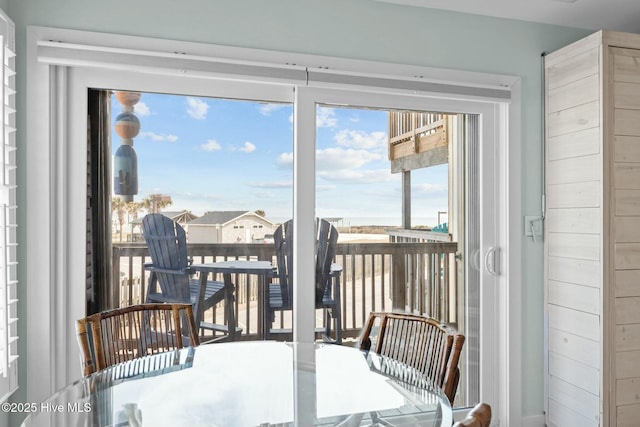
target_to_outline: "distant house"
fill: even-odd
[[[186,224],[188,239],[188,243],[244,243],[263,242],[265,234],[273,234],[277,225],[264,217],[250,211],[211,211],[198,218],[193,220]]]
[[[187,210],[180,211],[168,211],[158,212],[169,218],[183,226],[184,226],[191,221],[196,219],[199,217]]]
[[[181,211],[170,211],[158,212],[161,214],[171,219],[175,222],[179,224],[184,227],[189,222],[199,217],[187,210],[183,210]],[[132,235],[133,241],[143,241],[142,232],[142,217],[132,220],[131,223]]]

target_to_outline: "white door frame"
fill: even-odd
[[[480,217],[480,236],[482,265],[491,248],[506,248],[501,239],[501,224],[506,222],[498,204],[501,200],[500,187],[499,161],[500,141],[506,135],[500,134],[501,106],[492,103],[464,100],[451,100],[415,95],[411,96],[372,92],[367,90],[345,90],[316,87],[299,87],[297,96],[300,106],[295,110],[300,112],[298,119],[310,124],[301,142],[297,144],[299,169],[294,178],[300,183],[296,192],[301,197],[307,197],[305,204],[306,220],[313,224],[315,188],[315,126],[316,104],[408,110],[413,111],[440,111],[475,114],[479,115],[480,129],[478,152],[481,163],[479,167],[479,199],[483,205]],[[499,383],[500,365],[496,364],[499,359],[499,341],[495,331],[501,331],[498,315],[500,277],[490,273],[487,268],[482,268],[480,288],[480,345],[481,377],[479,382],[481,399],[492,406],[496,413],[500,412],[500,397],[496,392],[505,386]],[[302,309],[295,318],[299,323],[294,323],[294,330],[308,330],[307,324],[313,325],[313,295],[297,292],[293,299]],[[307,245],[313,250],[313,236],[311,233],[304,242],[300,239],[299,244]],[[313,335],[309,332],[307,336],[298,336],[297,341],[313,341]],[[498,255],[508,252],[503,249]],[[498,263],[507,261],[499,258]]]
[[[480,381],[498,394],[485,397],[496,405],[495,419],[504,425],[516,426],[521,424],[521,250],[520,146],[521,142],[520,79],[513,77],[360,61],[234,48],[29,26],[27,33],[27,52],[26,179],[21,191],[26,191],[26,250],[27,318],[41,320],[26,323],[27,396],[29,401],[38,401],[80,376],[77,345],[75,341],[74,320],[84,315],[84,287],[85,231],[81,224],[85,224],[86,130],[86,89],[100,87],[148,91],[168,91],[205,96],[210,95],[237,98],[259,89],[268,94],[267,99],[292,98],[291,87],[298,86],[296,112],[306,124],[295,131],[298,142],[309,137],[310,121],[316,119],[309,106],[318,101],[347,95],[351,101],[355,92],[341,91],[330,92],[329,88],[358,88],[358,96],[390,99],[415,100],[416,109],[469,112],[492,115],[493,120],[483,125],[482,134],[495,139],[495,205],[498,210],[493,220],[496,233],[495,246],[502,248],[500,261],[501,274],[495,278],[496,289],[488,297],[497,300],[496,316],[487,323],[495,325],[495,346],[495,356],[485,355],[494,361],[498,376]],[[220,73],[214,67],[197,73],[172,67],[175,56],[158,53],[169,51],[181,52],[216,53],[241,70],[248,66],[237,57],[270,59],[277,72],[264,78]],[[307,220],[315,215],[315,167],[310,167],[315,161],[315,144],[296,143],[298,168],[294,170],[294,216]],[[299,81],[284,83],[279,77],[283,62],[302,64],[310,60],[325,61],[346,72],[322,75],[324,80],[306,86]],[[104,62],[104,53],[117,57],[131,55],[133,46],[145,53],[135,65]],[[88,56],[86,51],[56,58],[56,47],[83,45],[89,41],[95,42],[87,49],[99,57]],[[168,68],[150,68],[143,64],[150,52],[161,58]],[[299,315],[299,340],[304,340],[311,323]],[[313,227],[303,227],[298,235],[300,249],[312,240],[303,232]],[[202,60],[194,56],[198,67],[217,63],[215,57]],[[312,276],[312,268],[303,264],[298,270],[299,274]],[[371,79],[371,70],[379,70],[385,78]],[[300,294],[301,309],[313,300]],[[58,46],[47,46],[48,40],[65,40]],[[361,87],[343,82],[359,79],[364,83]],[[423,76],[419,80],[395,75]],[[381,81],[393,87],[375,86]],[[301,66],[290,66],[297,74]],[[505,87],[511,99],[504,99]]]

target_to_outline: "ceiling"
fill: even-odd
[[[640,0],[376,0],[383,2],[438,9],[482,15],[536,22],[596,30],[607,30],[640,33]]]

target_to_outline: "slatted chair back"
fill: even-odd
[[[316,256],[315,263],[316,281],[315,285],[316,293],[316,308],[322,308],[324,297],[330,286],[331,265],[335,256],[338,237],[337,229],[326,220],[318,218],[316,222]],[[283,307],[290,308],[293,300],[293,292],[292,277],[294,256],[293,249],[293,221],[289,220],[279,226],[274,233],[274,242],[277,261],[278,281],[280,287]]]
[[[143,234],[146,241],[154,268],[149,286],[148,294],[153,302],[171,302],[190,303],[189,274],[189,259],[187,254],[186,235],[183,227],[164,215],[157,213],[146,215],[142,221]],[[156,281],[160,288],[161,293],[156,290]]]
[[[199,345],[191,304],[158,304],[141,304],[94,314],[77,321],[76,326],[79,344],[82,352],[84,375],[88,375],[118,363],[148,355],[160,353],[189,346]]]
[[[473,408],[468,414],[465,419],[461,421],[454,424],[453,427],[489,427],[491,422],[492,413],[491,406],[485,403],[480,403]]]
[[[363,350],[370,350],[398,361],[420,371],[444,391],[452,404],[457,390],[459,378],[459,371],[458,364],[465,337],[452,328],[428,317],[403,313],[394,313],[372,312],[360,336],[359,347]]]

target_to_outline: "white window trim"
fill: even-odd
[[[175,82],[181,93],[207,96],[203,88],[215,86],[217,81],[225,81],[215,96],[241,97],[244,84],[270,93],[269,99],[292,99],[291,87],[299,86],[366,90],[381,93],[399,93],[423,97],[493,103],[497,109],[496,132],[499,136],[498,152],[501,199],[499,217],[505,220],[498,224],[499,246],[509,249],[501,251],[502,274],[498,279],[499,308],[496,323],[498,355],[495,362],[500,368],[497,418],[506,425],[519,425],[521,421],[521,274],[520,257],[522,241],[519,233],[521,165],[520,80],[516,77],[275,52],[107,34],[29,26],[27,33],[27,177],[27,265],[38,265],[38,269],[28,268],[27,316],[42,319],[28,324],[27,391],[29,400],[40,400],[79,376],[73,321],[84,314],[84,270],[73,260],[84,260],[84,233],[70,224],[84,224],[84,210],[72,209],[84,201],[84,185],[78,175],[86,163],[83,150],[74,150],[70,143],[85,140],[86,130],[83,120],[66,120],[64,113],[86,107],[86,87],[117,87],[123,90],[149,90],[156,78]],[[301,218],[313,218],[313,202],[303,202],[309,182],[301,181],[294,171],[294,214]],[[94,86],[101,74],[130,75],[134,87],[116,86]],[[312,240],[302,232],[298,244],[302,248]],[[299,274],[312,276],[312,271],[301,264]],[[42,329],[42,323],[52,326],[45,333]],[[119,73],[99,73],[116,69]],[[311,67],[300,64],[324,64]]]
[[[0,9],[0,86],[0,117],[2,125],[0,132],[0,141],[2,146],[0,156],[1,174],[0,181],[0,402],[4,402],[18,387],[17,374],[18,357],[17,350],[17,289],[16,216],[16,169],[15,152],[16,148],[15,131],[15,27],[13,21]]]

